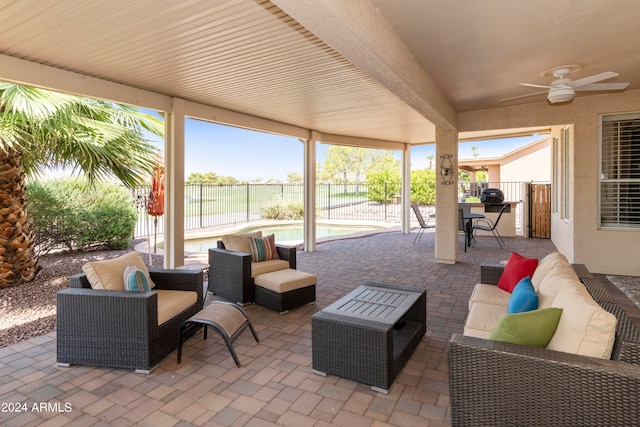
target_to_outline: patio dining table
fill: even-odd
[[[465,252],[467,251],[467,247],[471,247],[471,243],[473,239],[473,219],[481,219],[485,218],[485,214],[473,213],[464,213],[463,218],[465,221],[464,229],[465,237]]]

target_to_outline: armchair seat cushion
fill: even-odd
[[[288,269],[290,268],[290,264],[287,260],[277,259],[270,260],[258,262],[251,262],[251,277],[254,278],[257,276],[268,273],[281,270]]]
[[[187,310],[188,308],[197,303],[197,292],[174,290],[155,290],[158,296],[157,298],[158,316],[158,325],[161,325],[176,316]]]

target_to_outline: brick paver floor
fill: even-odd
[[[505,261],[513,250],[532,257],[541,257],[556,249],[550,240],[507,238],[507,249],[501,250],[493,237],[480,237],[476,246],[465,253],[460,247],[459,262],[454,265],[437,264],[434,258],[434,233],[427,233],[413,246],[414,231],[411,235],[389,232],[366,237],[333,241],[319,244],[315,253],[298,252],[298,269],[318,275],[317,301],[282,315],[257,305],[245,307],[261,339],[257,344],[248,330],[233,344],[243,366],[237,369],[221,338],[212,332],[205,342],[201,333],[185,342],[182,364],[177,365],[175,350],[148,376],[126,370],[84,366],[60,367],[55,366],[55,332],[0,349],[0,426],[174,426],[350,426],[445,426],[450,424],[447,343],[451,333],[461,332],[470,293],[479,276],[481,262]],[[387,394],[377,393],[365,385],[330,375],[324,377],[312,373],[311,316],[359,285],[369,282],[413,286],[427,289],[427,333]]]

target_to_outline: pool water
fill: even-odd
[[[303,228],[302,224],[292,224],[290,225],[278,225],[255,227],[244,229],[237,233],[248,233],[256,231],[262,231],[263,236],[274,234],[277,243],[292,245],[303,243]],[[347,225],[343,226],[335,225],[326,225],[318,224],[316,227],[316,238],[330,237],[351,234],[357,232],[381,228],[373,226],[361,226]],[[217,247],[217,241],[221,239],[221,235],[202,238],[184,240],[185,251],[192,252],[206,252],[209,248],[213,248]]]

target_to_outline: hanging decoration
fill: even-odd
[[[158,217],[164,215],[164,168],[162,159],[160,155],[157,156],[156,163],[153,168],[150,193],[146,203],[147,214],[154,217],[154,246],[153,253],[156,254],[157,231]]]
[[[448,154],[440,155],[441,160],[440,171],[441,176],[443,180],[442,183],[444,185],[449,185],[453,183],[454,174],[453,173],[453,167],[452,156]]]

